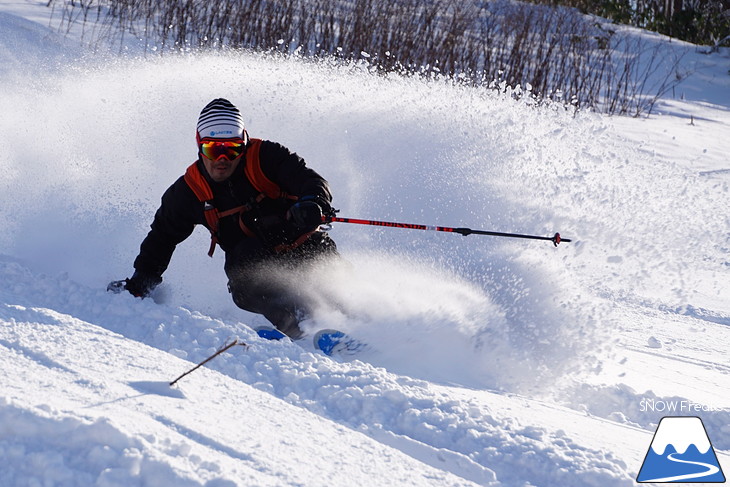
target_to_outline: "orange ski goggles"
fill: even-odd
[[[200,151],[202,155],[211,160],[215,161],[222,157],[228,160],[233,160],[240,156],[245,150],[245,143],[240,139],[231,139],[227,140],[215,139],[217,140],[209,139],[200,141]]]

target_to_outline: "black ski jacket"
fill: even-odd
[[[243,217],[257,237],[248,237],[241,228],[237,214],[219,219],[218,243],[224,252],[230,252],[243,238],[259,238],[265,247],[271,247],[285,242],[297,232],[286,219],[286,212],[294,201],[286,199],[255,201],[260,193],[251,185],[244,172],[245,160],[244,156],[232,176],[225,181],[218,183],[210,179],[201,159],[197,160],[198,167],[210,185],[214,195],[214,204],[220,213],[244,205],[251,205],[252,209],[245,212]],[[203,205],[181,175],[164,193],[148,234],[141,244],[140,251],[134,263],[134,269],[147,276],[161,277],[168,266],[176,246],[192,234],[195,225],[208,225],[204,216]],[[264,174],[288,194],[300,197],[312,197],[326,212],[330,207],[331,195],[327,181],[315,171],[307,166],[302,158],[278,143],[264,140],[261,145],[259,157]]]

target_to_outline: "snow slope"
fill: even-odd
[[[730,466],[730,278],[730,222],[727,211],[729,171],[723,134],[730,128],[729,58],[726,51],[708,56],[694,51],[688,60],[702,73],[686,82],[684,97],[663,101],[650,119],[616,119],[517,102],[509,96],[413,79],[375,77],[362,65],[340,66],[245,53],[203,54],[143,58],[87,55],[53,33],[41,2],[1,2],[0,7],[0,117],[2,210],[0,219],[0,357],[0,485],[400,485],[631,486],[662,415],[700,415],[726,472]],[[226,292],[221,253],[207,259],[207,234],[200,230],[178,248],[155,301],[106,294],[106,282],[126,276],[162,193],[195,157],[194,124],[201,106],[220,95],[242,107],[250,133],[289,145],[331,181],[340,215],[546,235],[559,231],[574,242],[555,248],[546,243],[337,224],[331,232],[350,266],[322,269],[301,283],[322,304],[307,329],[336,326],[370,341],[376,351],[359,361],[339,363],[292,343],[264,343],[250,331],[262,318],[236,309]],[[170,388],[167,383],[235,337],[243,342]],[[347,302],[347,318],[330,303]]]

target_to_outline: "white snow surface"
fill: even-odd
[[[86,53],[76,38],[57,33],[44,2],[1,1],[0,14],[0,328],[0,486],[148,486],[351,485],[632,486],[662,416],[701,416],[726,476],[730,471],[730,159],[730,56],[674,41],[692,75],[646,119],[614,118],[535,104],[503,94],[436,81],[372,75],[362,64],[343,65],[242,52],[136,56]],[[354,361],[333,360],[296,343],[261,341],[250,328],[266,320],[235,308],[226,289],[222,252],[207,258],[208,234],[201,228],[178,248],[154,300],[106,293],[107,282],[127,276],[163,192],[195,158],[194,131],[199,110],[214,97],[226,97],[241,108],[251,136],[277,140],[300,154],[330,181],[341,216],[545,235],[558,231],[574,241],[555,247],[545,242],[338,224],[330,231],[349,265],[299,277],[319,305],[306,330],[337,327],[370,343],[374,350]],[[170,387],[168,383],[235,338],[248,345],[234,347]]]

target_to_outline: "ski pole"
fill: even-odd
[[[239,342],[236,338],[229,344],[225,345],[219,349],[212,355],[192,368],[182,374],[170,383],[169,384],[171,387],[175,384],[181,379],[196,370],[210,361],[216,357],[234,346],[239,344],[245,347],[247,346],[244,342]]]
[[[458,228],[438,226],[432,226],[416,224],[393,222],[360,219],[331,216],[325,216],[322,222],[327,223],[337,222],[399,228],[457,233],[466,236],[471,234],[492,236],[551,241],[557,247],[560,242],[571,242],[571,240],[562,238],[559,233],[555,233],[552,237],[488,231],[482,230],[475,230],[467,228]]]

